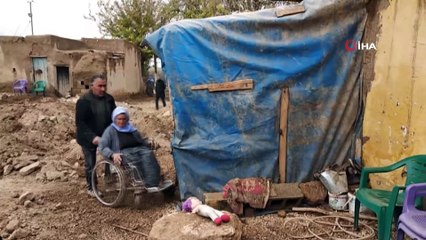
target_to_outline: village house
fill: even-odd
[[[91,76],[95,74],[104,74],[108,80],[108,91],[114,95],[139,93],[144,87],[144,83],[142,79],[142,70],[141,53],[138,47],[125,40],[111,39],[92,39],[84,38],[80,40],[76,40],[64,38],[52,35],[42,35],[40,36],[28,36],[24,37],[12,36],[0,36],[0,84],[10,86],[15,80],[22,79],[27,79],[30,85],[38,80],[43,80],[47,82],[47,91],[60,96],[74,95],[83,93],[89,89],[90,81]]]

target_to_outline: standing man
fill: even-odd
[[[155,79],[154,78],[152,75],[149,75],[146,83],[146,94],[150,97],[152,97],[154,94]]]
[[[158,102],[160,98],[161,98],[163,105],[164,108],[166,106],[165,97],[165,90],[166,86],[164,81],[160,78],[158,78],[156,82],[156,107],[157,111],[159,109]]]
[[[106,93],[107,87],[107,82],[104,76],[100,75],[96,75],[91,78],[91,87],[88,93],[79,98],[76,104],[76,128],[77,142],[82,148],[85,161],[85,172],[87,184],[87,193],[91,196],[95,196],[93,190],[91,182],[92,172],[96,163],[96,150],[103,132],[112,122],[111,115],[116,106],[115,100],[110,94]]]

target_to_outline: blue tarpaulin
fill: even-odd
[[[347,42],[361,41],[367,16],[366,1],[340,0],[304,0],[306,12],[282,17],[276,17],[275,9],[202,19],[184,20],[171,23],[150,34],[145,40],[162,60],[165,76],[169,82],[175,126],[172,142],[173,155],[182,199],[192,196],[203,197],[202,193],[221,191],[224,184],[232,178],[263,177],[278,179],[280,96],[283,88],[288,88],[290,98],[288,114],[286,182],[300,182],[312,180],[314,173],[332,164],[340,164],[352,154],[354,137],[362,108],[361,93],[362,83],[361,74],[362,52],[352,48],[344,48]],[[253,79],[255,88],[248,90],[212,92],[205,90],[190,90],[194,85],[230,82],[242,79]]]

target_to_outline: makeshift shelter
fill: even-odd
[[[169,82],[175,122],[175,130],[172,142],[173,155],[182,199],[192,196],[202,197],[203,192],[221,191],[224,184],[232,178],[267,177],[277,181],[279,169],[278,162],[280,149],[280,120],[285,116],[286,134],[281,140],[286,142],[286,149],[281,149],[286,155],[286,165],[283,176],[286,182],[301,182],[313,179],[314,173],[332,164],[340,164],[353,154],[354,141],[362,119],[362,82],[361,75],[362,53],[353,44],[361,40],[367,17],[366,6],[367,1],[339,0],[306,0],[302,3],[306,11],[277,18],[277,9],[268,9],[256,12],[201,19],[179,21],[166,25],[147,37],[145,41],[150,45],[163,62],[165,75]],[[281,96],[284,88],[289,90],[288,112],[281,112]],[[203,84],[229,83],[235,91],[215,91],[215,85]],[[240,91],[232,82],[249,79]],[[198,87],[205,90],[194,90]]]

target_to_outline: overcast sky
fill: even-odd
[[[96,0],[33,0],[32,6],[34,35],[42,35],[49,34],[67,38],[78,39],[85,37],[89,38],[96,37],[102,37],[95,22],[84,19],[84,15],[88,15],[90,7],[93,13],[98,11]],[[17,36],[24,36],[31,35],[31,27],[29,14],[30,10],[30,5],[28,0],[0,0],[0,35]]]

